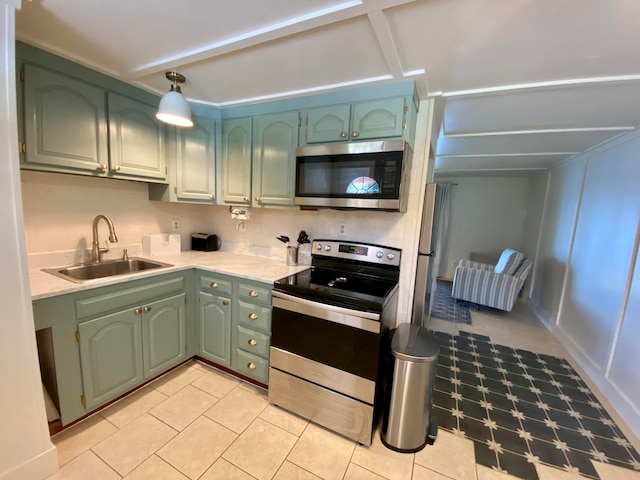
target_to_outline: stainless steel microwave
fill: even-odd
[[[344,143],[301,147],[297,149],[296,166],[295,203],[301,207],[359,209],[371,209],[406,212],[412,156],[412,150],[404,140]]]

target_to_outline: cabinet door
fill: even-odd
[[[176,128],[177,144],[177,199],[212,201],[215,197],[215,120],[209,118],[193,116],[194,126],[191,128]]]
[[[222,166],[223,202],[234,204],[249,204],[251,196],[252,134],[252,123],[251,118],[225,120],[223,124],[223,143]]]
[[[253,197],[252,206],[261,206],[278,205],[293,206],[295,193],[295,154],[297,146],[299,112],[290,112],[288,113],[258,116],[254,120],[253,145],[253,180],[252,185]]]
[[[142,307],[142,330],[144,361],[144,378],[149,378],[184,360],[186,356],[186,342],[185,337],[186,333],[185,318],[185,294],[183,293],[162,300],[147,304]]]
[[[92,85],[28,64],[24,68],[24,107],[26,152],[23,158],[23,167],[32,168],[45,167],[45,169],[64,171],[68,169],[102,173],[107,171],[108,158],[106,108],[106,92]]]
[[[141,317],[135,313],[135,308],[123,311],[78,324],[78,329],[80,337],[80,356],[85,399],[85,408],[89,410],[133,388],[143,381],[143,363],[141,331]]]
[[[216,295],[206,292],[199,292],[199,327],[200,349],[199,353],[202,357],[224,366],[230,366],[231,322],[231,301],[229,297]]]
[[[312,108],[308,110],[306,133],[306,143],[344,142],[349,140],[350,132],[349,124],[351,113],[351,105],[339,105],[335,106]]]
[[[405,126],[404,121],[405,105],[403,97],[389,99],[358,103],[353,106],[353,113],[351,139],[356,140],[372,139],[392,137],[401,137]]]
[[[109,108],[109,127],[110,137],[109,141],[111,158],[111,170],[116,175],[132,176],[145,178],[166,179],[164,132],[164,127],[155,117],[157,108],[117,94],[109,92],[108,96]]]

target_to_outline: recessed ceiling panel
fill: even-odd
[[[390,73],[369,23],[364,16],[323,27],[315,29],[233,53],[180,68],[180,72],[186,76],[189,81],[182,90],[187,97],[214,103],[229,102],[327,85],[382,76]],[[167,89],[168,85],[161,75],[153,75],[140,79],[146,84],[161,91]]]
[[[60,54],[83,60],[104,70],[123,74],[140,66],[240,35],[344,3],[339,0],[315,0],[311,2],[301,2],[297,0],[259,1],[251,0],[191,0],[187,2],[178,2],[165,0],[85,0],[79,1],[57,0],[25,1],[16,16],[16,31],[19,38]]]
[[[542,153],[564,153],[569,154],[580,153],[614,136],[617,132],[599,131],[592,132],[577,132],[534,134],[504,135],[449,137],[439,137],[436,156],[447,155],[476,155],[499,154]]]
[[[578,86],[549,89],[536,89],[452,98],[446,98],[444,113],[444,130],[446,134],[552,129],[598,128],[631,127],[640,125],[640,82],[626,82],[622,83],[603,83],[585,86]]]
[[[468,171],[505,170],[525,170],[546,169],[567,157],[560,155],[552,155],[538,156],[532,155],[529,156],[459,157],[436,157],[435,164],[435,169],[437,173],[449,172]]]
[[[640,74],[640,36],[636,34],[640,29],[640,2],[629,0],[525,0],[515,1],[493,0],[433,0],[408,4],[388,10],[387,14],[405,70],[425,68],[430,92],[442,91],[446,92],[543,81],[615,75]]]

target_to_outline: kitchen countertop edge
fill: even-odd
[[[113,276],[77,283],[69,281],[38,269],[29,269],[30,292],[32,301],[58,296],[125,282],[142,279],[195,268],[213,273],[230,275],[248,280],[272,284],[276,280],[310,268],[308,265],[287,266],[284,260],[227,252],[204,252],[186,251],[179,254],[153,257],[142,257],[170,264],[173,266],[122,275]]]

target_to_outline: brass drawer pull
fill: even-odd
[[[211,288],[217,288],[218,286],[217,282],[211,282],[210,285]]]
[[[135,314],[137,315],[141,315],[142,314],[142,310],[140,308],[136,308],[135,310]]]
[[[256,369],[256,365],[253,363],[251,362],[247,364],[247,368],[250,370],[254,370]]]
[[[359,136],[359,132],[355,131],[353,133],[352,131],[352,136],[353,138],[357,138]]]
[[[254,339],[250,339],[249,341],[248,339],[248,344],[251,346],[255,346],[257,345],[257,341]]]
[[[225,306],[229,305],[229,301],[228,300],[224,300],[223,303],[224,307]]]
[[[259,316],[255,313],[250,313],[248,316],[248,318],[252,320],[256,320],[258,317]]]
[[[151,311],[151,307],[147,306],[143,308],[143,310],[146,314],[147,313]]]
[[[253,297],[258,297],[258,295],[259,295],[257,291],[253,290],[252,289],[249,293],[250,296]]]
[[[344,132],[344,131],[340,133],[340,137],[342,138],[346,138],[348,136],[347,132]]]

